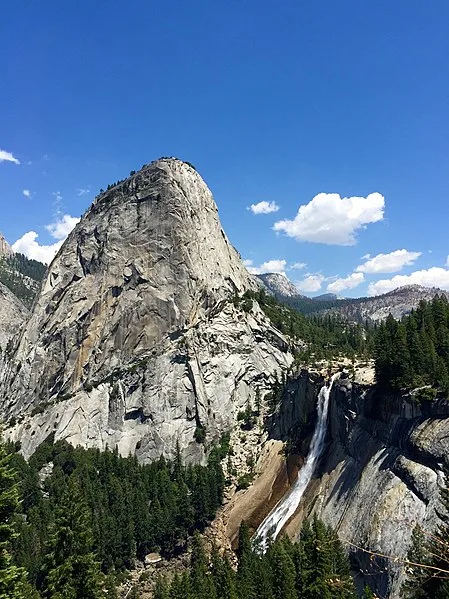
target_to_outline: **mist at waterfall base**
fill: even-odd
[[[331,379],[329,386],[324,385],[319,392],[317,410],[318,415],[316,425],[310,445],[310,450],[303,466],[299,472],[296,481],[290,490],[280,501],[273,510],[261,524],[257,530],[253,541],[255,546],[265,553],[269,540],[275,540],[281,530],[290,517],[294,514],[308,485],[312,478],[317,463],[323,450],[327,427],[327,421],[330,393],[335,379],[338,378],[340,373],[335,373]]]

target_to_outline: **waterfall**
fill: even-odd
[[[335,373],[331,380],[329,386],[324,385],[319,392],[317,410],[318,416],[316,425],[311,442],[309,453],[302,468],[300,470],[296,481],[289,491],[278,503],[272,511],[260,525],[256,532],[254,539],[254,543],[259,546],[265,552],[269,538],[274,540],[288,520],[296,510],[307,487],[313,475],[315,468],[323,449],[327,426],[327,419],[330,393],[334,382],[340,373]]]

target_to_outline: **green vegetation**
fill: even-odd
[[[189,537],[197,530],[203,530],[212,519],[222,502],[225,482],[220,462],[225,456],[230,442],[227,436],[210,454],[207,468],[199,465],[184,467],[178,450],[173,464],[161,459],[149,465],[139,465],[135,457],[123,458],[115,452],[74,448],[63,442],[44,442],[27,463],[11,446],[0,447],[0,597],[22,597],[1,592],[8,585],[30,584],[45,597],[53,598],[95,599],[106,596],[104,589],[110,577],[123,570],[131,568],[136,558],[142,559],[149,551],[156,551],[167,557],[185,551]],[[15,477],[20,480],[21,504]],[[44,465],[48,471],[44,477],[39,474]],[[30,586],[26,597],[33,597]]]
[[[12,545],[17,536],[17,528],[16,516],[19,510],[19,492],[14,470],[11,466],[11,455],[8,454],[4,446],[0,446],[0,597],[15,599],[25,599],[26,583],[27,585],[25,568],[18,567],[13,561],[12,550]]]
[[[264,555],[252,546],[247,525],[242,523],[239,534],[239,544],[237,552],[238,562],[237,572],[232,568],[228,557],[221,555],[215,546],[208,555],[199,536],[195,536],[193,543],[190,570],[181,576],[175,576],[170,584],[163,580],[158,581],[155,597],[164,599],[348,599],[356,597],[353,581],[350,575],[349,563],[342,546],[335,533],[316,518],[311,523],[305,522],[298,543],[294,544],[285,537],[271,544]]]
[[[300,352],[297,357],[305,362],[313,356],[315,359],[336,357],[340,355],[360,355],[369,356],[372,351],[372,332],[359,325],[346,322],[340,318],[332,314],[306,316],[294,308],[282,304],[274,297],[262,291],[256,292],[247,292],[241,297],[237,297],[233,300],[236,305],[241,305],[244,310],[249,311],[252,306],[252,299],[256,300],[266,315],[279,330],[293,339],[301,340],[307,343],[307,350]]]
[[[14,254],[13,256],[0,258],[0,282],[10,289],[27,307],[31,307],[45,274],[46,270],[46,266],[38,261],[29,259],[22,254]]]
[[[148,164],[143,164],[141,170],[145,169],[154,164],[160,160],[166,160],[173,159],[178,160],[189,166],[193,169],[196,170],[195,166],[191,163],[187,161],[184,161],[175,157],[163,156],[153,161]],[[128,178],[124,178],[124,179],[108,184],[105,191],[102,187],[99,191],[99,193],[96,197],[100,195],[125,182]],[[137,174],[135,170],[131,170],[128,177],[132,177]]]
[[[436,389],[421,389],[417,399],[423,400],[435,398],[437,388],[449,395],[449,304],[445,296],[437,296],[430,302],[421,301],[417,309],[413,311],[399,323],[390,315],[386,321],[380,325],[375,335],[375,366],[377,383],[382,387],[397,389],[418,387],[428,385]]]

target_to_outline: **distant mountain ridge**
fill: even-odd
[[[257,279],[263,283],[263,287],[270,293],[276,296],[287,297],[297,297],[295,296],[305,297],[300,295],[297,288],[284,274],[278,273],[266,273],[262,274],[256,275]]]
[[[285,275],[277,273],[267,273],[257,276],[266,290],[274,295],[282,302],[306,314],[319,313],[337,314],[346,319],[360,323],[375,323],[386,319],[389,314],[398,319],[409,313],[412,309],[416,308],[421,300],[431,301],[436,295],[443,295],[449,299],[449,292],[435,287],[430,288],[418,285],[407,285],[378,296],[355,298],[340,298],[335,294],[327,293],[311,298],[300,294],[295,286]]]
[[[316,301],[329,301],[342,300],[346,299],[346,298],[339,296],[333,293],[325,293],[312,298]]]
[[[352,300],[343,300],[339,301],[338,305],[327,308],[327,312],[337,313],[350,320],[362,323],[366,321],[373,323],[385,320],[390,313],[395,319],[400,319],[418,306],[419,302],[423,300],[428,301],[432,300],[437,295],[444,296],[449,299],[449,293],[441,289],[435,287],[429,288],[418,285],[407,285],[378,296],[360,298]]]

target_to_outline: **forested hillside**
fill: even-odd
[[[298,543],[292,543],[286,536],[271,544],[264,555],[251,545],[248,528],[245,523],[241,524],[237,552],[238,566],[236,571],[232,568],[228,558],[220,553],[214,546],[209,556],[198,535],[194,540],[191,562],[191,569],[182,576],[176,576],[170,584],[160,579],[156,591],[156,599],[334,599],[348,599],[357,597],[350,571],[348,559],[342,546],[335,533],[315,518],[311,523],[306,522],[303,526]],[[367,597],[371,596],[367,590]]]
[[[114,586],[117,573],[131,568],[136,558],[142,559],[150,551],[157,551],[168,557],[185,551],[188,537],[196,531],[201,531],[213,518],[218,507],[222,502],[225,482],[219,460],[226,454],[226,441],[211,451],[207,468],[199,465],[184,468],[179,457],[171,464],[162,459],[149,465],[139,465],[134,457],[122,458],[116,452],[76,449],[65,443],[43,443],[28,463],[12,448],[1,447],[3,468],[0,472],[0,508],[12,494],[17,494],[17,501],[2,510],[2,527],[7,523],[12,532],[5,541],[15,567],[21,568],[29,583],[45,597],[86,599],[103,596],[79,590],[77,578],[85,576],[85,585],[107,584],[104,575],[111,575],[110,585]],[[4,563],[0,570],[0,597],[11,597],[1,593],[1,586],[8,564]],[[65,594],[55,594],[54,589],[65,588]]]
[[[415,387],[428,385],[449,395],[449,302],[445,296],[437,296],[430,302],[422,301],[419,306],[400,322],[389,316],[385,322],[379,326],[375,336],[375,365],[377,382],[382,387],[389,387],[395,389]],[[429,390],[429,400],[433,395]]]
[[[255,299],[272,322],[279,330],[293,339],[304,341],[307,345],[307,349],[301,352],[303,360],[313,355],[316,358],[330,358],[342,355],[352,355],[356,354],[369,356],[372,351],[372,331],[360,325],[343,320],[337,315],[328,314],[324,315],[305,315],[297,309],[284,304],[271,295],[267,294],[262,290],[258,292],[246,292],[241,299],[236,300],[243,304],[244,308],[249,309],[251,305],[251,300]]]
[[[10,289],[27,307],[31,307],[34,299],[39,289],[46,271],[46,266],[38,261],[30,259],[19,253],[9,256],[5,256],[0,259],[0,282]]]

